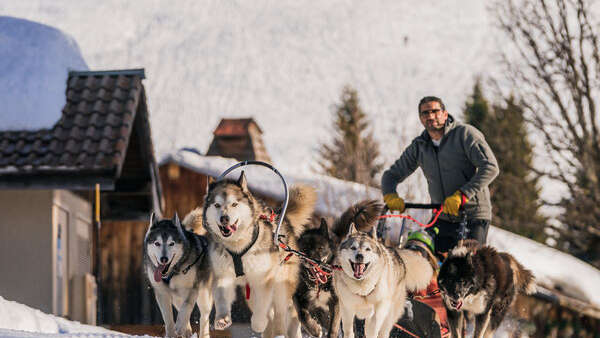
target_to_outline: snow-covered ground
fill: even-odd
[[[48,338],[53,337],[119,337],[124,335],[117,332],[108,330],[101,327],[86,325],[67,320],[63,318],[50,315],[16,302],[7,300],[0,296],[0,337],[44,337]]]

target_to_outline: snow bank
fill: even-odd
[[[515,256],[520,263],[533,272],[538,282],[544,286],[559,290],[572,297],[589,302],[600,307],[600,294],[595,291],[600,282],[600,271],[594,267],[580,260],[575,257],[529,239],[496,227],[491,227],[488,236],[488,243],[500,250],[508,252]]]
[[[67,320],[63,318],[47,314],[19,303],[7,300],[0,296],[0,337],[52,337],[56,336],[65,337],[73,336],[80,337],[112,337],[123,336],[122,334],[99,327],[87,325]]]

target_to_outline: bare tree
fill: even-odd
[[[538,175],[563,183],[570,193],[557,201],[545,202],[563,207],[565,212],[559,219],[564,226],[556,227],[564,248],[600,267],[600,187],[598,179],[600,172],[600,153],[598,115],[598,101],[600,97],[600,53],[596,23],[591,16],[588,2],[584,0],[501,0],[494,7],[501,30],[507,34],[512,42],[512,48],[504,54],[503,62],[506,67],[506,75],[511,84],[511,90],[520,100],[529,123],[541,137],[546,150],[548,166],[535,168]]]

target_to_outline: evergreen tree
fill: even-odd
[[[340,104],[335,107],[335,136],[331,144],[321,144],[318,151],[320,156],[319,165],[325,174],[338,178],[377,187],[378,183],[373,177],[383,169],[383,164],[378,161],[379,154],[379,145],[374,139],[372,133],[367,131],[369,123],[364,112],[360,106],[357,91],[347,85],[343,90]]]
[[[493,223],[502,228],[536,240],[542,242],[546,239],[545,231],[546,219],[539,214],[540,203],[538,183],[538,177],[534,175],[531,169],[532,165],[532,146],[528,141],[526,128],[522,107],[515,103],[513,98],[507,99],[503,105],[493,105],[491,109],[481,90],[479,81],[475,86],[469,102],[467,102],[464,115],[467,122],[480,130],[485,136],[498,161],[500,172],[499,176],[491,183],[490,189],[493,213]]]

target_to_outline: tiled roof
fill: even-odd
[[[244,136],[249,134],[248,131],[249,126],[251,123],[255,125],[258,131],[262,133],[262,130],[258,126],[255,121],[251,118],[245,118],[243,119],[222,119],[217,127],[213,133],[216,136]]]
[[[32,174],[38,173],[83,172],[113,172],[118,171],[124,159],[136,111],[141,98],[144,99],[142,82],[144,70],[135,70],[95,72],[70,72],[68,79],[66,96],[67,100],[60,119],[52,128],[33,131],[8,131],[0,132],[0,174],[5,173]]]

